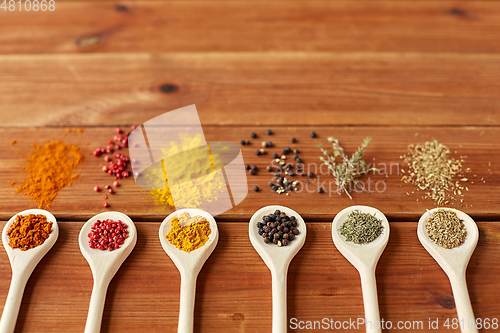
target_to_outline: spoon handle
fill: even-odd
[[[475,319],[469,296],[468,290],[466,282],[465,271],[463,274],[455,275],[450,276],[450,281],[452,288],[453,293],[459,322],[462,333],[473,333],[478,332],[476,325]]]
[[[23,273],[18,275],[13,273],[11,282],[8,294],[6,303],[4,308],[0,322],[0,332],[5,333],[9,333],[14,332],[21,303],[25,287],[30,275]]]
[[[286,333],[287,331],[287,269],[283,269],[278,272],[272,272],[272,333]]]
[[[196,291],[196,286],[197,274],[191,273],[181,274],[181,283],[180,302],[180,306],[178,328],[178,333],[189,333],[193,332],[194,322],[194,311]]]
[[[92,292],[87,320],[84,333],[96,333],[100,332],[103,313],[107,290],[109,282],[102,281],[98,281],[94,280],[94,284]]]
[[[375,269],[373,268],[360,273],[364,306],[365,321],[366,333],[381,333],[381,327],[379,309],[378,301],[377,288],[375,274]]]

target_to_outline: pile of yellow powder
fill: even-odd
[[[178,217],[171,218],[171,228],[166,237],[168,241],[179,249],[189,253],[190,252],[204,246],[208,240],[211,233],[210,224],[203,216],[197,216],[191,217],[189,213],[185,212]]]

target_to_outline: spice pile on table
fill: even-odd
[[[129,233],[127,229],[128,225],[124,223],[120,220],[116,221],[109,219],[105,220],[97,220],[91,227],[91,229],[87,236],[89,237],[88,243],[90,248],[95,249],[112,251],[119,248],[129,236],[128,235]]]
[[[272,214],[266,215],[262,217],[262,222],[257,222],[258,234],[263,237],[265,243],[268,244],[273,243],[280,247],[289,245],[299,233],[298,224],[295,216],[289,216],[284,212],[279,211],[281,210],[277,210]]]
[[[433,213],[431,217],[427,222],[426,227],[429,237],[432,241],[443,248],[450,249],[460,246],[464,243],[467,236],[467,232],[463,220],[459,219],[457,215],[454,211],[445,209],[439,209]]]
[[[299,176],[303,177],[307,176],[314,179],[314,173],[310,172],[306,173],[304,169],[304,164],[299,155],[300,151],[295,148],[286,147],[280,151],[282,152],[274,152],[270,164],[265,168],[268,172],[273,173],[273,177],[268,183],[269,187],[271,187],[271,191],[280,194],[284,193],[289,196],[291,192],[300,190],[301,181],[293,178]],[[255,155],[260,156],[268,154],[266,148],[276,148],[272,141],[264,141],[261,142],[262,148],[255,151]],[[256,175],[258,171],[258,167],[255,165],[250,166],[248,163],[245,168],[249,173],[251,175]],[[247,140],[241,140],[240,145],[251,145],[251,141]],[[250,134],[252,139],[257,139],[259,136],[255,132]],[[292,144],[297,143],[297,139],[293,136],[290,140]],[[268,129],[266,133],[269,136],[274,134],[272,130]],[[257,192],[261,189],[256,185],[252,188]],[[311,132],[311,137],[316,138],[317,136],[315,132]],[[317,191],[320,193],[325,192],[320,186]],[[293,161],[287,158],[293,153]],[[310,180],[306,180],[306,184],[310,182]]]
[[[52,230],[53,222],[47,221],[46,215],[40,214],[30,214],[26,215],[17,215],[15,220],[9,228],[7,232],[9,239],[9,246],[14,249],[18,248],[23,251],[31,249],[43,244],[50,234]]]
[[[383,226],[380,219],[373,215],[356,210],[353,210],[347,217],[347,218],[340,228],[340,234],[346,237],[346,241],[350,241],[356,244],[367,244],[373,242],[376,238],[380,236],[383,230]]]
[[[168,241],[179,249],[188,253],[197,249],[205,245],[208,240],[211,233],[210,224],[207,219],[199,215],[191,217],[189,213],[185,212],[178,217],[171,218],[171,228],[166,237]]]
[[[26,168],[29,177],[16,190],[17,193],[22,193],[30,197],[38,203],[38,208],[49,208],[52,202],[62,188],[66,186],[70,186],[73,180],[79,176],[72,171],[84,160],[81,150],[75,145],[67,144],[59,140],[38,144],[33,144],[31,152],[28,157]]]
[[[471,172],[470,169],[463,170],[463,164],[466,156],[460,156],[460,160],[449,157],[450,151],[447,146],[435,140],[423,144],[409,145],[407,154],[401,157],[408,165],[408,170],[401,169],[405,175],[400,179],[405,183],[409,183],[416,186],[417,191],[421,190],[425,192],[424,199],[433,199],[437,205],[445,205],[451,202],[450,200],[463,202],[463,191],[468,191],[468,187],[461,184],[469,180],[464,176],[465,172]]]
[[[331,155],[329,151],[323,148],[321,144],[317,146],[326,157],[320,156],[320,160],[327,166],[335,178],[335,182],[337,186],[337,192],[340,196],[344,191],[352,200],[352,197],[349,192],[357,188],[357,187],[364,191],[368,191],[357,179],[371,171],[380,171],[377,169],[369,166],[363,159],[363,153],[371,141],[370,137],[365,138],[361,146],[350,158],[344,153],[344,149],[339,144],[339,140],[329,136],[328,141],[332,143],[333,155]],[[336,157],[339,156],[341,160],[340,162],[336,162]]]
[[[131,133],[125,133],[119,126],[115,130],[116,134],[108,142],[106,148],[101,148],[99,147],[94,150],[93,155],[97,157],[104,155],[104,161],[109,164],[102,167],[102,171],[108,174],[116,180],[129,177],[130,173],[128,169],[128,164],[130,161],[129,157],[114,151],[120,150],[124,148],[128,148],[128,135]],[[116,190],[111,187],[111,185],[104,185],[109,194],[114,194]],[[94,191],[98,192],[102,191],[100,186],[95,186]],[[116,181],[112,183],[114,188],[115,188],[121,185]],[[102,205],[105,207],[109,207],[109,203],[105,200]],[[109,199],[107,195],[103,193],[102,197],[104,200]],[[131,130],[135,130],[136,126],[131,126]]]
[[[151,189],[150,192],[153,197],[155,204],[159,206],[182,208],[203,208],[203,204],[217,199],[220,194],[224,192],[225,188],[225,182],[219,173],[213,172],[214,165],[222,165],[222,159],[220,155],[216,153],[208,155],[209,150],[205,146],[205,141],[203,136],[199,134],[192,136],[181,133],[179,143],[171,142],[169,147],[162,149],[163,155],[170,158],[169,162],[176,166],[175,168],[169,168],[170,172],[167,181],[163,165],[153,166],[149,167],[145,177]],[[175,203],[169,184],[175,184],[177,193],[175,199]],[[193,175],[204,175],[204,177],[193,179]]]

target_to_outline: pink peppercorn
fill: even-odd
[[[109,208],[109,203],[105,202],[104,201],[103,206],[107,208],[108,206]]]
[[[103,194],[102,197],[103,199],[107,199],[108,198],[107,195]]]
[[[131,130],[134,130],[138,127],[136,125],[132,125],[131,128]]]
[[[101,190],[99,186],[95,186],[94,189],[94,191],[99,192]]]
[[[120,186],[119,182],[115,181],[113,184],[114,187],[116,187]]]
[[[116,131],[118,134],[122,133],[122,130],[119,126],[118,128],[117,126]]]
[[[111,188],[109,188],[108,191],[110,194],[114,194],[116,192]]]

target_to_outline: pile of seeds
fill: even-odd
[[[91,226],[91,230],[88,234],[89,239],[88,243],[90,248],[95,249],[112,251],[119,248],[123,244],[125,239],[129,237],[128,226],[120,220],[116,221],[109,219],[102,221],[98,220]]]
[[[463,244],[467,236],[467,232],[463,220],[459,219],[456,213],[453,210],[439,209],[433,213],[431,217],[427,222],[426,229],[431,240],[438,245],[444,248],[449,249],[457,247]]]
[[[273,214],[263,216],[262,222],[257,222],[258,234],[262,236],[266,244],[273,243],[280,247],[289,245],[295,238],[299,234],[299,230],[297,228],[297,221],[295,216],[287,216],[287,214],[277,209]]]
[[[346,237],[346,241],[351,241],[357,244],[367,244],[373,242],[377,237],[381,235],[383,228],[381,221],[373,215],[359,211],[360,210],[353,210],[348,216],[346,220],[339,229],[341,234]]]
[[[96,148],[94,152],[93,151],[94,156],[98,157],[104,154],[104,161],[109,164],[102,167],[102,171],[113,177],[117,180],[122,178],[126,178],[131,175],[128,169],[128,165],[130,161],[129,157],[114,151],[124,148],[128,148],[128,135],[131,133],[124,133],[122,129],[118,127],[114,136],[113,139],[109,140],[106,148]],[[106,185],[105,188],[110,194],[114,194],[115,190],[110,185]],[[95,186],[93,190],[100,193],[101,189],[99,186]],[[112,184],[115,188],[121,185],[116,181]],[[104,193],[101,197],[105,200],[109,197]],[[105,201],[102,206],[109,207],[109,203]],[[137,126],[132,126],[130,130],[134,130]],[[115,157],[115,160],[111,159]],[[135,159],[133,162],[136,163]]]
[[[461,186],[461,182],[466,182],[469,180],[464,177],[463,165],[465,156],[461,156],[460,160],[449,157],[450,151],[447,146],[435,140],[423,144],[409,145],[407,154],[401,157],[408,165],[408,170],[401,169],[405,174],[401,180],[406,183],[410,183],[417,186],[417,190],[425,191],[424,199],[431,199],[435,201],[437,205],[446,205],[452,200],[459,200],[463,203],[463,193],[464,189],[468,192],[468,187]],[[466,170],[470,173],[470,168]]]
[[[285,192],[287,196],[291,192],[300,190],[301,181],[292,178],[298,176],[314,178],[314,172],[305,173],[303,161],[299,156],[300,152],[297,148],[292,150],[290,147],[285,147],[278,155],[278,152],[273,153],[271,162],[266,168],[267,171],[273,174],[273,178],[268,183],[271,191],[280,194]],[[267,155],[266,148],[271,148],[275,147],[272,141],[262,141],[262,148],[254,152],[256,156]],[[258,168],[256,165],[251,166],[247,164],[245,167],[251,176],[257,174]],[[240,145],[249,145],[252,143],[247,140],[241,140]],[[288,156],[293,153],[293,162],[287,162]],[[292,144],[297,143],[297,139],[294,137],[290,138]],[[268,129],[267,131],[267,135],[273,135],[272,130]],[[258,137],[256,133],[252,133],[251,136],[254,139]],[[258,192],[260,190],[258,186],[254,186],[254,191]],[[320,186],[317,191],[322,194],[324,191]],[[316,133],[312,131],[311,136],[313,138],[317,137]],[[306,183],[310,183],[311,181],[307,179]]]

